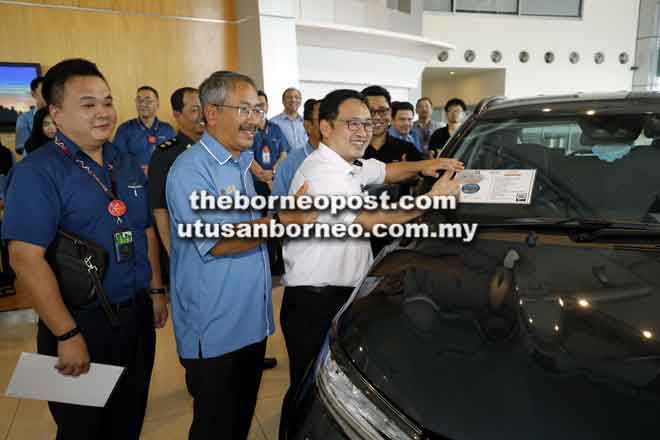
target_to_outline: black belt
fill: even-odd
[[[298,290],[298,289],[317,294],[340,294],[344,295],[353,291],[354,287],[342,286],[293,286],[287,288],[291,289]]]
[[[140,292],[131,298],[125,301],[118,303],[111,303],[110,307],[117,313],[124,311],[138,305],[144,304],[146,297],[146,292]]]
[[[140,290],[132,297],[124,301],[117,303],[110,303],[109,305],[112,310],[116,313],[130,309],[135,306],[139,305],[144,304],[148,294],[147,294],[146,290]],[[87,310],[94,309],[103,307],[102,306],[99,300],[90,304],[77,309],[78,310]]]

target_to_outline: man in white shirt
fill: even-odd
[[[369,239],[300,239],[284,242],[285,273],[284,278],[285,289],[280,318],[290,361],[291,386],[285,397],[280,427],[286,424],[287,410],[308,366],[316,357],[332,319],[348,298],[353,289],[367,272],[373,260]],[[462,163],[452,159],[440,159],[386,164],[375,159],[360,160],[370,142],[373,126],[371,115],[364,96],[354,90],[337,90],[328,94],[321,103],[319,117],[322,141],[317,150],[310,154],[298,169],[290,187],[291,194],[308,181],[308,195],[362,195],[365,186],[371,184],[400,182],[422,173],[428,176],[436,176],[439,169],[462,170]],[[372,230],[376,224],[401,224],[420,216],[423,211],[355,211],[345,210],[333,215],[328,212],[320,213],[316,223],[358,223],[366,230]],[[454,172],[447,172],[432,188],[428,195],[433,196],[458,194],[458,184],[452,178]]]

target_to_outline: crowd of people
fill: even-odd
[[[58,357],[57,368],[61,374],[75,376],[87,373],[91,361],[122,366],[127,369],[104,408],[48,402],[61,439],[138,439],[141,432],[155,356],[156,329],[164,327],[171,313],[179,356],[194,409],[189,438],[247,438],[265,365],[273,366],[274,360],[264,360],[267,337],[273,334],[272,275],[281,275],[285,287],[280,320],[289,357],[291,385],[282,403],[281,435],[297,389],[317,354],[333,318],[370,267],[374,255],[387,241],[310,239],[306,240],[182,238],[176,233],[178,224],[295,224],[326,223],[359,224],[367,231],[380,224],[402,224],[423,215],[423,211],[343,211],[337,214],[316,211],[194,210],[189,201],[193,191],[204,190],[216,196],[237,193],[248,195],[360,195],[371,186],[394,184],[398,192],[418,195],[420,175],[437,178],[425,196],[456,195],[459,186],[452,175],[464,165],[456,160],[440,158],[439,152],[463,120],[467,106],[460,99],[450,99],[445,108],[448,123],[445,128],[431,118],[433,103],[424,97],[415,104],[393,101],[387,89],[376,84],[360,91],[341,89],[305,102],[301,116],[302,92],[292,87],[282,93],[283,112],[268,120],[269,99],[248,76],[228,71],[213,72],[198,88],[184,87],[172,92],[170,102],[178,130],[157,118],[160,100],[157,89],[142,85],[135,94],[137,117],[121,124],[113,137],[117,117],[109,84],[94,62],[71,58],[57,64],[31,86],[38,106],[17,121],[16,151],[26,156],[12,168],[7,182],[2,230],[18,291],[29,296],[39,317],[37,341],[39,353]],[[67,303],[48,257],[52,244],[63,231],[99,246],[108,256],[102,289],[110,304],[108,309],[99,298],[84,306],[74,307]]]

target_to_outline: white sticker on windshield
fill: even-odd
[[[460,194],[459,199],[460,203],[508,204],[530,204],[535,180],[536,170],[464,170],[456,173],[456,178],[460,185]]]

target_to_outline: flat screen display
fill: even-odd
[[[31,63],[14,63],[0,62],[0,131],[5,132],[14,132],[16,121],[19,115],[30,110],[36,104],[31,95],[30,82],[35,78],[41,74],[40,65]]]

